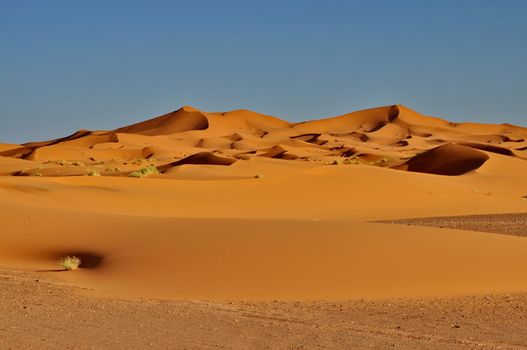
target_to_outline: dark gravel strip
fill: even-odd
[[[521,236],[527,237],[527,213],[513,213],[511,214],[497,214],[475,215],[460,216],[438,217],[393,220],[375,221],[381,223],[403,224],[421,226],[443,227],[448,228],[503,234]]]

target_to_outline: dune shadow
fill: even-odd
[[[68,270],[65,269],[44,269],[40,270],[36,270],[35,272],[64,272]]]

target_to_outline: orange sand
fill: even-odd
[[[58,274],[64,281],[113,295],[201,299],[342,299],[454,295],[527,291],[527,243],[526,238],[456,230],[367,223],[372,220],[488,213],[525,212],[527,189],[527,129],[513,125],[455,124],[436,118],[423,116],[401,105],[356,112],[337,117],[295,124],[245,110],[222,113],[207,113],[188,107],[147,121],[111,131],[80,131],[66,138],[20,145],[0,144],[1,265],[32,270],[54,270],[60,256],[70,254],[102,259],[98,265]],[[150,166],[161,172],[142,178],[130,178],[129,173]],[[94,171],[103,176],[83,176]]]

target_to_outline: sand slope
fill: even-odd
[[[15,208],[2,208],[8,216],[3,223],[8,230],[2,232],[2,263],[16,266],[21,263],[34,270],[56,269],[59,256],[70,254],[86,257],[87,268],[74,273],[60,273],[60,277],[79,285],[115,293],[119,295],[174,298],[223,299],[342,299],[467,294],[521,291],[527,289],[525,257],[527,241],[520,237],[391,225],[312,220],[228,219],[186,219],[129,217],[33,209],[30,218]],[[94,262],[90,265],[89,258],[102,258]]]

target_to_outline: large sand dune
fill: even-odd
[[[205,152],[221,154],[225,157],[247,160],[258,158],[271,158],[306,161],[312,163],[321,162],[354,163],[429,172],[436,168],[448,167],[447,175],[455,175],[476,169],[486,160],[483,153],[471,152],[471,149],[523,159],[527,158],[527,129],[507,124],[493,125],[466,123],[452,123],[436,118],[424,116],[403,106],[395,105],[356,112],[336,117],[299,123],[291,123],[272,117],[245,110],[220,113],[207,113],[187,106],[168,114],[111,131],[92,131],[82,130],[66,137],[48,141],[27,143],[23,145],[11,145],[5,144],[0,147],[0,156],[37,161],[39,165],[20,163],[19,167],[9,169],[12,174],[54,176],[71,175],[71,167],[77,167],[74,176],[93,168],[106,176],[123,174],[105,170],[118,167],[128,170],[141,168],[144,162],[166,168],[166,164],[181,165],[177,161],[193,154]],[[425,157],[421,161],[415,156],[443,145],[443,147]],[[443,164],[444,157],[457,159],[448,165]],[[467,148],[461,152],[462,145]]]
[[[400,105],[365,110],[331,118],[295,123],[245,110],[211,114],[188,106],[171,113],[111,131],[79,131],[69,136],[50,141],[0,145],[0,210],[2,217],[0,265],[55,275],[63,281],[116,296],[203,299],[346,299],[457,295],[527,291],[527,241],[522,237],[450,229],[413,227],[368,222],[375,220],[527,211],[527,129],[519,126],[455,123],[422,115]],[[75,272],[56,271],[58,258],[64,255],[79,255],[85,263]]]

